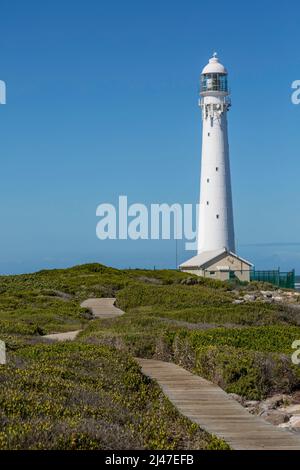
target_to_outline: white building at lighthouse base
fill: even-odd
[[[200,276],[205,277],[222,280],[238,279],[241,281],[250,281],[250,272],[253,266],[251,263],[232,252],[228,251],[224,247],[224,249],[203,252],[183,263],[179,267],[181,271]]]

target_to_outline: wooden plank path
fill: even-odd
[[[156,381],[179,412],[208,432],[225,440],[233,449],[240,450],[300,450],[300,436],[291,432],[268,423],[261,418],[250,414],[244,407],[230,397],[221,388],[197,375],[191,373],[176,364],[149,359],[135,358],[141,366],[143,373]],[[80,305],[90,309],[96,318],[115,318],[125,313],[114,306],[115,298],[101,298],[99,299],[88,299]],[[62,341],[75,339],[80,330],[67,333],[61,333],[43,336],[49,339]]]
[[[198,376],[191,373],[175,364],[156,360],[135,358],[141,366],[144,374],[157,381],[165,394],[180,412],[208,432],[225,440],[234,450],[300,450],[300,436],[284,429],[278,428],[259,417],[250,414],[245,408],[232,398],[218,386]]]
[[[124,314],[125,313],[114,305],[116,298],[90,298],[81,303],[81,307],[84,307],[90,309],[95,317],[104,319],[109,318],[114,318]]]
[[[49,340],[58,341],[69,341],[74,340],[77,336],[82,330],[74,330],[76,331],[72,331],[61,333],[56,333],[45,335],[41,338],[45,338]]]

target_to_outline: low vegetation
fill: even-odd
[[[300,388],[300,371],[291,362],[291,343],[300,337],[298,312],[285,305],[264,302],[260,299],[253,302],[233,303],[237,297],[263,289],[274,289],[260,283],[240,284],[202,279],[174,271],[119,270],[96,264],[90,264],[63,270],[50,270],[27,275],[0,277],[0,338],[7,343],[9,363],[0,367],[0,449],[87,449],[138,448],[161,449],[226,448],[225,444],[204,432],[179,415],[154,383],[144,377],[132,356],[152,357],[175,362],[213,381],[229,392],[237,393],[249,399],[259,399],[277,392],[288,392]],[[118,319],[96,320],[89,311],[80,307],[81,301],[89,297],[116,297],[118,306],[127,313]],[[83,329],[76,342],[63,344],[45,344],[43,334]]]
[[[162,393],[157,385],[145,378],[134,360],[127,355],[108,347],[73,343],[26,346],[10,357],[9,366],[0,366],[1,385],[0,392],[0,449],[7,449],[156,449],[187,449],[191,448],[206,449],[227,447],[223,442],[210,436],[179,414]]]

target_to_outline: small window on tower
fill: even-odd
[[[216,167],[216,171],[219,171],[219,167]]]
[[[207,183],[209,183],[209,178],[207,178]]]
[[[209,205],[209,201],[207,201],[206,204]]]
[[[217,213],[216,218],[219,219],[219,214],[218,215]]]
[[[210,136],[210,133],[208,133],[208,136]]]

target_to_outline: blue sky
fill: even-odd
[[[51,2],[0,0],[0,79],[7,83],[7,105],[0,107],[0,183],[1,191],[0,272],[16,273],[93,261],[120,267],[175,267],[175,241],[99,241],[95,234],[97,205],[103,202],[116,203],[119,193],[128,195],[129,203],[196,203],[198,199],[201,139],[201,118],[197,100],[199,73],[215,49],[228,69],[233,104],[229,116],[229,132],[236,236],[239,254],[251,260],[260,268],[300,269],[300,158],[300,107],[291,103],[291,82],[300,78],[299,29],[300,4],[292,0],[285,4],[268,0],[247,2],[227,1],[132,1],[55,0]],[[184,251],[184,243],[178,243],[179,262],[194,254]]]

